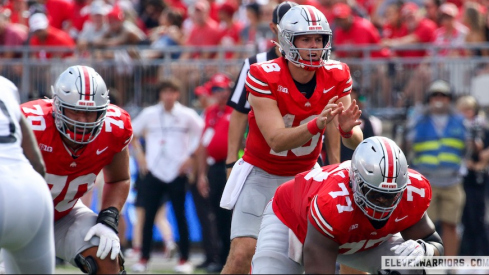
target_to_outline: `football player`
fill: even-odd
[[[271,202],[266,207],[256,250],[252,263],[252,273],[285,274],[315,273],[334,274],[336,261],[347,266],[374,274],[387,274],[392,271],[381,270],[381,256],[436,256],[443,255],[444,249],[441,239],[426,212],[431,199],[431,189],[428,180],[416,171],[409,169],[404,152],[389,138],[374,136],[363,141],[355,150],[351,160],[339,164],[327,166],[299,174],[294,179],[280,186]],[[409,270],[419,273],[423,270]]]
[[[243,158],[234,165],[221,201],[221,206],[231,209],[234,207],[231,230],[231,250],[222,273],[244,273],[248,272],[258,236],[263,210],[279,185],[292,178],[296,174],[313,168],[320,154],[323,133],[328,122],[335,123],[342,137],[343,143],[353,150],[363,139],[359,118],[361,113],[355,101],[351,102],[350,95],[352,81],[348,66],[337,61],[329,60],[332,32],[324,15],[313,6],[299,5],[291,8],[282,18],[278,26],[279,46],[282,52],[282,57],[268,61],[251,65],[246,81],[249,102],[252,108],[249,114],[249,133]],[[233,188],[240,191],[235,204],[226,202],[226,196]]]
[[[120,253],[120,242],[117,234],[119,213],[128,195],[130,183],[128,144],[132,137],[132,127],[128,113],[115,105],[109,104],[109,92],[103,79],[94,69],[86,66],[72,66],[60,74],[52,88],[53,98],[30,101],[21,105],[22,111],[30,122],[40,147],[46,166],[46,178],[54,203],[54,225],[56,256],[67,261],[89,274],[124,274],[123,259]],[[98,215],[78,200],[82,196],[93,187],[97,175],[103,168],[105,184],[102,197],[101,210]]]
[[[55,270],[55,262],[53,224],[53,208],[48,188],[44,179],[45,167],[38,145],[28,123],[20,111],[17,89],[12,82],[0,76],[0,138],[0,245],[5,267],[6,274],[25,274],[29,273],[48,274],[53,274]]]

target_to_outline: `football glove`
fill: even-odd
[[[408,240],[402,243],[391,248],[391,251],[394,251],[395,254],[399,256],[404,257],[403,262],[405,264],[407,260],[407,257],[414,257],[414,260],[409,264],[412,266],[416,265],[421,261],[423,256],[427,256],[432,257],[434,254],[434,250],[433,246],[420,239],[416,240],[416,241],[412,240]]]
[[[104,260],[111,250],[112,251],[110,257],[113,260],[115,260],[120,251],[120,241],[118,236],[113,229],[101,223],[97,223],[97,224],[90,228],[86,235],[84,240],[88,241],[94,236],[99,236],[100,240],[96,256],[102,260]]]

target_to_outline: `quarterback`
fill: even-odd
[[[359,119],[361,112],[355,101],[351,101],[350,94],[352,82],[348,66],[340,62],[329,60],[332,32],[324,15],[313,6],[298,5],[291,8],[281,19],[278,26],[278,43],[283,57],[251,65],[245,82],[249,101],[252,109],[248,115],[249,129],[244,156],[234,165],[221,200],[221,206],[230,209],[234,208],[231,229],[231,250],[222,273],[244,273],[248,272],[255,247],[263,211],[278,186],[299,173],[313,168],[320,154],[324,132],[327,125],[336,125],[331,129],[341,134],[343,143],[353,150],[363,138]],[[230,199],[227,203],[227,193],[238,193],[235,205]],[[240,192],[230,192],[231,188]]]
[[[92,68],[85,66],[72,66],[60,74],[52,88],[53,98],[31,101],[21,105],[21,109],[30,123],[40,147],[46,166],[46,180],[51,192],[54,205],[54,224],[56,256],[69,262],[88,274],[124,274],[123,259],[120,253],[120,242],[117,235],[119,212],[126,200],[129,190],[129,155],[127,146],[132,137],[132,128],[129,115],[122,109],[109,103],[109,93],[101,76]],[[105,180],[100,212],[98,216],[78,199],[93,187],[97,175],[103,169]]]
[[[374,136],[363,141],[355,150],[351,160],[339,164],[327,166],[299,174],[294,179],[279,186],[274,197],[265,210],[255,254],[252,261],[252,273],[258,274],[293,273],[313,273],[334,274],[336,261],[347,266],[374,274],[384,274],[392,271],[381,270],[381,256],[438,256],[443,254],[443,244],[432,222],[426,214],[431,198],[431,190],[428,180],[417,172],[408,168],[405,156],[399,147],[390,139]],[[412,272],[422,272],[422,270],[408,270]]]

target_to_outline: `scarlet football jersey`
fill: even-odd
[[[132,128],[129,113],[114,105],[110,104],[107,111],[105,120],[100,133],[95,140],[85,146],[78,157],[74,158],[63,142],[55,124],[52,107],[52,100],[41,99],[24,103],[20,108],[30,123],[35,135],[45,162],[47,173],[46,179],[54,201],[55,221],[68,214],[80,197],[93,187],[96,177],[103,167],[111,163],[114,155],[122,151],[129,143],[132,137]]]
[[[342,97],[347,95],[351,92],[352,82],[349,69],[346,64],[330,60],[327,65],[316,70],[316,87],[312,96],[308,99],[298,90],[287,66],[287,62],[283,57],[251,65],[246,81],[247,92],[255,96],[268,98],[275,100],[287,127],[295,127],[309,122],[319,115],[332,97],[337,96]],[[304,146],[281,152],[276,152],[271,149],[257,126],[253,109],[248,115],[249,125],[249,134],[247,138],[245,152],[243,159],[247,162],[260,168],[271,174],[283,176],[291,176],[310,169],[314,166],[320,153],[322,142],[321,133],[316,134]]]
[[[410,182],[407,187],[400,202],[384,226],[378,230],[374,228],[368,218],[354,202],[353,193],[349,183],[350,179],[349,172],[351,165],[349,160],[340,164],[330,165],[297,175],[295,179],[285,183],[278,188],[273,199],[273,209],[278,218],[294,232],[300,241],[304,243],[307,231],[307,219],[312,223],[319,232],[337,242],[340,246],[339,254],[351,254],[378,246],[393,235],[406,229],[417,223],[421,219],[428,207],[431,199],[431,188],[428,180],[416,171],[409,169]]]

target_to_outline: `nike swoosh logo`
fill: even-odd
[[[107,148],[108,150],[108,146],[104,148],[105,149],[99,150],[97,148],[96,154],[99,155],[105,151]]]
[[[333,89],[335,86],[332,87],[328,89],[324,89],[323,92],[324,93],[326,93]]]
[[[395,222],[398,222],[408,217],[408,215],[405,216],[405,217],[398,219],[399,218],[395,218]]]

